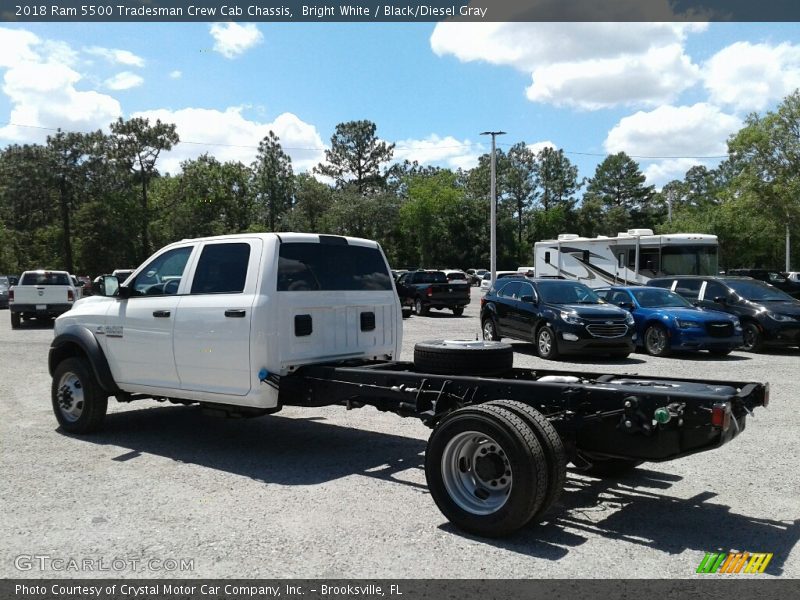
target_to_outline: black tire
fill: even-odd
[[[497,407],[472,406],[455,411],[441,422],[429,439],[425,459],[426,480],[433,499],[446,518],[465,532],[488,537],[498,537],[510,534],[530,522],[542,505],[548,486],[545,454],[536,436],[525,421],[510,411]]]
[[[669,343],[669,336],[667,330],[662,325],[654,323],[649,325],[644,331],[643,344],[646,352],[653,356],[664,357],[670,354],[671,349]]]
[[[503,373],[513,368],[513,348],[508,344],[497,342],[475,341],[453,341],[437,340],[417,343],[414,349],[414,364],[417,369],[424,372],[436,374],[469,375],[494,375]]]
[[[544,451],[547,464],[548,486],[541,506],[531,520],[535,522],[541,520],[559,499],[565,486],[568,460],[566,450],[560,436],[550,421],[536,409],[522,402],[502,399],[492,401],[483,406],[491,407],[495,406],[508,410],[524,420],[536,436]]]
[[[501,339],[497,332],[497,328],[496,323],[492,317],[485,318],[482,324],[482,336],[485,341],[500,341]]]
[[[640,460],[622,459],[618,458],[598,459],[589,459],[593,465],[584,471],[587,474],[601,478],[614,478],[623,477],[631,473],[633,470],[644,462]]]
[[[417,316],[424,316],[428,314],[429,308],[422,302],[421,298],[415,298],[415,306],[414,311]]]
[[[742,347],[745,351],[752,352],[759,352],[763,347],[763,337],[759,328],[754,322],[747,322],[743,324],[743,342]]]
[[[711,355],[719,357],[724,357],[729,355],[732,351],[731,349],[724,349],[726,350],[718,349],[712,349],[708,351]]]
[[[51,394],[52,406],[56,417],[62,429],[70,433],[84,434],[96,431],[101,428],[107,409],[107,396],[97,382],[89,364],[85,359],[77,357],[70,357],[60,362],[54,371],[51,388]]]
[[[454,307],[452,310],[454,315],[457,316],[462,316],[464,313],[464,309],[463,305],[458,307]]]
[[[404,319],[409,318],[413,314],[413,310],[409,308],[403,308],[401,312],[402,314],[402,318]]]
[[[544,359],[551,360],[555,360],[559,358],[560,354],[557,337],[555,332],[552,327],[548,325],[544,325],[536,332],[536,349],[539,356]]]
[[[10,314],[11,322],[11,328],[13,329],[17,329],[21,326],[21,321],[20,314],[15,312],[11,312]]]

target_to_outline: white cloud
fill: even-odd
[[[11,106],[9,121],[13,124],[0,128],[0,139],[15,142],[43,142],[51,129],[60,128],[73,131],[88,131],[105,127],[122,113],[121,106],[113,97],[93,91],[83,91],[76,88],[83,76],[70,66],[75,60],[76,53],[67,45],[60,42],[44,41],[27,31],[0,29],[0,54],[3,58],[0,67],[7,69],[3,77],[2,91],[6,94]]]
[[[548,140],[544,141],[536,142],[527,146],[529,150],[535,154],[537,154],[541,151],[546,148],[550,148],[557,149],[556,144],[551,141]]]
[[[465,140],[461,141],[451,136],[440,137],[436,134],[431,134],[425,139],[409,139],[397,141],[394,153],[394,159],[399,162],[406,160],[411,162],[416,161],[423,165],[434,165],[467,169],[476,166],[480,155],[486,152],[482,145]]]
[[[532,84],[526,90],[528,98],[533,101],[591,109],[627,104],[655,105],[672,100],[698,80],[700,73],[683,49],[686,36],[692,32],[703,31],[708,25],[697,23],[447,23],[438,23],[431,37],[431,47],[438,56],[453,55],[462,62],[482,61],[498,65],[507,65],[531,74]]]
[[[784,43],[775,46],[764,43],[737,42],[721,50],[704,64],[704,84],[708,91],[712,102],[728,106],[741,111],[759,111],[765,109],[774,101],[778,100],[791,93],[800,86],[800,46]]]
[[[102,57],[112,64],[118,64],[136,67],[143,67],[145,63],[144,59],[127,50],[116,49],[112,49],[94,46],[85,49],[86,53]]]
[[[280,143],[284,150],[292,159],[293,169],[297,172],[308,170],[324,159],[324,145],[315,127],[291,113],[283,113],[270,122],[261,122],[249,120],[243,116],[241,107],[230,107],[223,111],[198,108],[187,108],[175,111],[164,109],[140,112],[132,116],[149,118],[152,123],[159,118],[162,122],[175,123],[181,142],[173,150],[163,155],[159,163],[159,169],[163,172],[178,173],[182,161],[196,158],[204,153],[209,153],[222,162],[239,161],[248,165],[255,159],[259,142],[272,130],[280,139]]]
[[[263,41],[263,36],[255,24],[250,23],[242,25],[232,22],[226,23],[215,23],[211,25],[210,32],[215,41],[213,49],[229,59],[234,58],[242,54],[251,48]]]
[[[113,90],[127,90],[142,85],[144,81],[142,77],[134,73],[127,71],[116,74],[105,81],[105,86]]]
[[[717,107],[707,103],[699,103],[691,106],[663,106],[648,112],[641,111],[622,119],[609,133],[604,143],[605,150],[610,153],[624,152],[633,157],[655,157],[645,170],[649,183],[658,185],[676,177],[682,177],[686,170],[695,164],[713,165],[719,162],[719,158],[702,159],[702,157],[726,156],[728,137],[742,127],[742,121],[736,116],[724,113]]]
[[[182,76],[182,72],[179,70],[174,70],[169,73],[169,77],[172,79],[180,79]]]

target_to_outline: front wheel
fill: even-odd
[[[496,325],[494,321],[491,317],[487,317],[483,322],[482,331],[483,339],[486,341],[500,341],[501,339],[497,332]]]
[[[54,413],[62,429],[70,433],[83,434],[98,430],[102,425],[107,409],[107,396],[97,382],[86,359],[73,357],[64,360],[58,364],[53,375],[51,390],[51,397]]]
[[[558,347],[556,335],[553,329],[548,325],[542,327],[539,330],[536,337],[537,352],[542,359],[554,360],[558,358],[560,354]]]
[[[524,420],[510,411],[499,407],[474,406],[457,410],[440,423],[429,439],[425,459],[426,478],[432,497],[443,514],[454,524],[465,531],[482,536],[497,537],[509,534],[527,524],[536,514],[543,502],[548,486],[547,464],[542,447],[536,436]]]
[[[662,326],[658,324],[652,324],[645,329],[644,338],[644,347],[648,354],[660,357],[667,356],[670,352],[669,340],[667,330]]]
[[[743,343],[742,347],[745,351],[752,352],[759,352],[763,346],[763,337],[759,328],[755,323],[749,322],[743,325]]]

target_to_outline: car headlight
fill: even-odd
[[[783,322],[790,322],[798,320],[793,316],[775,313],[767,312],[767,316],[776,321]]]
[[[564,311],[560,311],[560,316],[563,321],[570,324],[579,325],[583,323],[582,319],[581,319],[576,312],[570,311]]]
[[[635,320],[632,314],[627,312],[626,316],[625,321],[628,326],[632,326],[635,325]]]
[[[734,328],[737,329],[741,329],[741,323],[739,319],[737,318],[733,318],[732,320]]]
[[[699,324],[697,322],[678,319],[676,319],[676,326],[681,329],[686,329],[699,327]]]

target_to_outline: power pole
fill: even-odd
[[[493,286],[496,280],[496,261],[497,257],[496,246],[496,154],[496,136],[507,133],[503,131],[485,131],[479,135],[491,135],[492,141],[491,159],[490,214],[490,265],[491,279]]]

